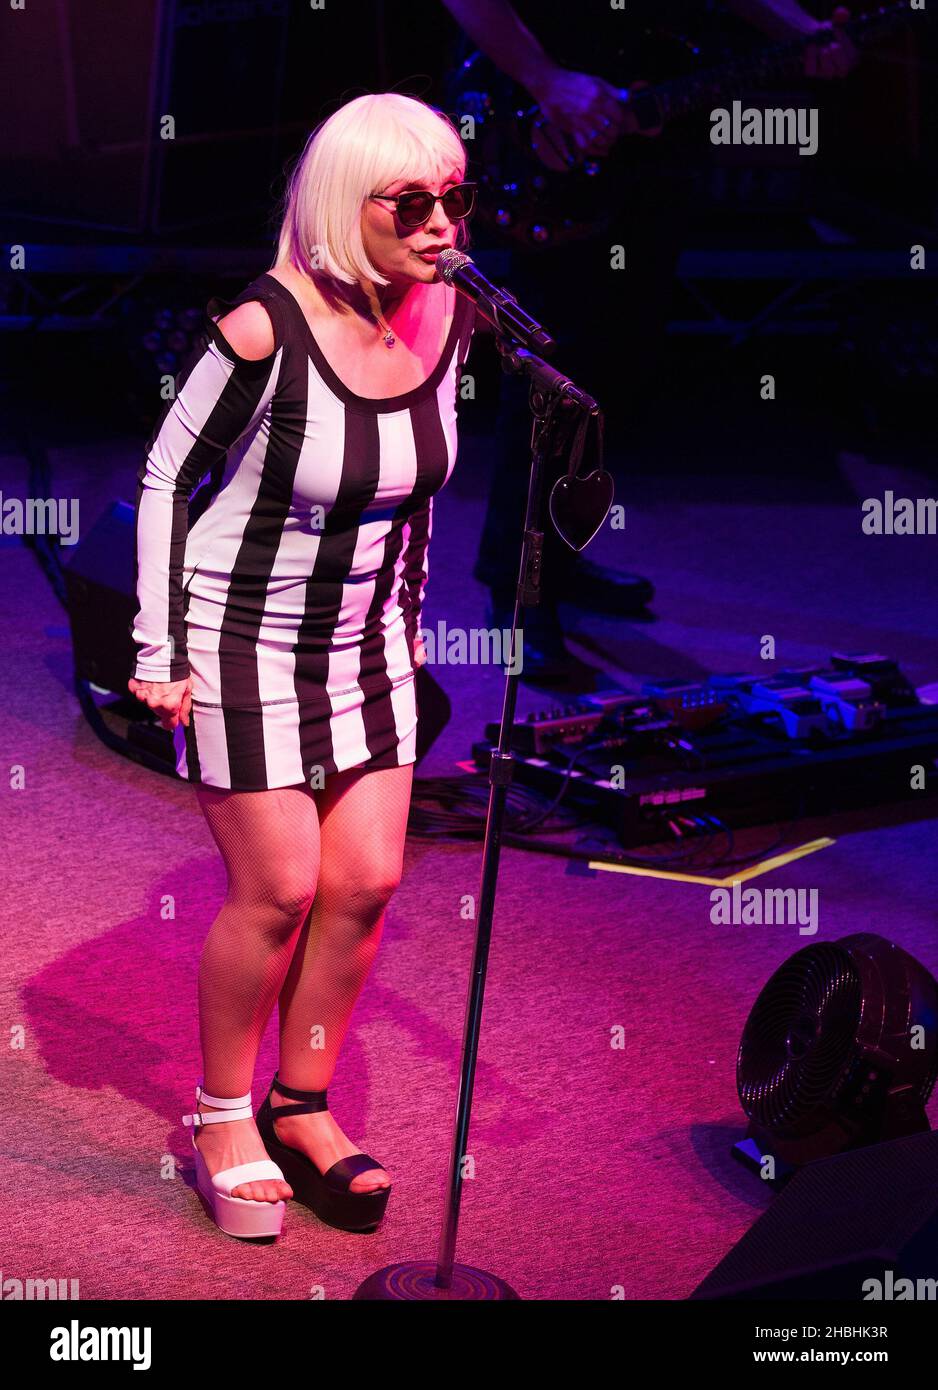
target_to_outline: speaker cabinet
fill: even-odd
[[[931,1131],[813,1161],[797,1173],[762,1216],[693,1292],[691,1299],[830,1299],[862,1302],[870,1296],[863,1283],[873,1279],[896,1300],[897,1280],[938,1281],[938,1132]]]

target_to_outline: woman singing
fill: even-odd
[[[334,1227],[363,1232],[380,1224],[391,1189],[387,1172],[347,1137],[327,1108],[327,1093],[349,1018],[379,944],[385,908],[400,879],[415,752],[415,671],[425,658],[419,635],[434,494],[446,483],[456,460],[456,388],[474,327],[474,306],[438,278],[434,260],[442,248],[465,244],[475,185],[465,182],[465,150],[453,125],[432,107],[404,95],[381,92],[352,99],[314,131],[291,177],[275,262],[232,301],[210,300],[202,337],[154,431],[137,479],[137,666],[128,687],[174,732],[178,773],[191,781],[227,871],[227,895],[206,939],[198,976],[203,1075],[191,1124],[199,1189],[221,1230],[243,1238],[278,1235],[287,1198],[294,1196]],[[254,1124],[251,1088],[258,1047],[275,1000],[279,1016],[279,1067]],[[188,501],[209,470],[226,482],[189,530]]]

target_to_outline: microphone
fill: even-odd
[[[474,302],[479,313],[499,331],[512,337],[521,345],[536,353],[549,354],[556,346],[555,341],[541,325],[521,308],[507,290],[497,288],[483,276],[470,257],[454,248],[446,248],[436,256],[436,270],[441,279]]]

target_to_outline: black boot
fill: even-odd
[[[594,562],[579,555],[565,583],[563,599],[591,611],[624,616],[639,614],[651,602],[655,591],[652,582],[643,576],[612,569]]]

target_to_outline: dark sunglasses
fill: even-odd
[[[443,195],[434,195],[426,190],[410,190],[394,195],[370,195],[370,199],[394,202],[397,215],[403,226],[416,227],[421,225],[429,219],[437,202],[441,202],[449,221],[458,221],[468,216],[474,208],[477,184],[473,182],[466,182],[448,189]]]

